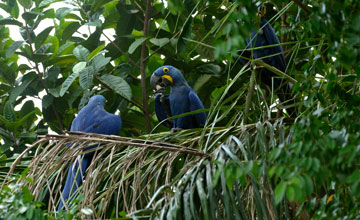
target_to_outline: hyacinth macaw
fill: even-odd
[[[73,121],[71,127],[71,131],[77,131],[89,133],[93,133],[111,135],[119,135],[121,126],[121,120],[120,116],[112,114],[107,112],[104,108],[106,101],[105,97],[101,95],[96,95],[91,97],[87,105],[81,109],[77,116]],[[70,167],[67,176],[64,188],[63,187],[62,197],[59,204],[58,209],[59,210],[64,206],[63,201],[69,200],[70,195],[74,195],[77,189],[81,184],[85,171],[90,164],[94,153],[89,153],[84,155],[84,156],[80,163],[76,160]],[[85,149],[86,150],[90,150],[90,147]]]
[[[153,73],[150,79],[150,84],[155,89],[159,82],[161,86],[171,86],[170,93],[169,95],[157,94],[155,98],[155,112],[157,117],[160,122],[167,118],[173,116],[201,109],[205,109],[204,108],[203,104],[193,89],[190,87],[180,71],[174,67],[169,65],[167,65],[159,68]],[[162,124],[172,129],[172,131],[176,131],[178,129],[184,129],[199,128],[204,126],[206,121],[206,114],[203,112],[194,114],[178,118],[176,118],[172,121],[164,121]]]
[[[253,50],[253,59],[261,59],[266,63],[270,65],[275,67],[284,73],[286,70],[286,62],[284,57],[282,48],[279,40],[275,33],[274,29],[272,27],[265,18],[261,18],[260,27],[263,28],[259,31],[253,31],[251,35],[251,39],[247,39],[246,42],[247,48],[249,49],[271,45],[278,44],[276,46]],[[280,100],[280,101],[285,103],[285,105],[293,104],[294,102],[293,98],[291,94],[291,85],[288,83],[282,84],[284,80],[277,77],[277,75],[265,68],[261,68],[260,73],[262,82],[271,87],[273,86],[276,91],[277,89],[276,93]],[[246,51],[238,54],[244,57],[251,58],[251,51]],[[294,107],[290,107],[286,109],[290,116],[294,115],[295,111]],[[241,58],[237,60],[244,65],[248,61]]]

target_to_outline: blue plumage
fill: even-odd
[[[89,133],[94,133],[110,135],[119,135],[121,126],[121,120],[120,116],[116,115],[106,112],[104,108],[106,101],[105,97],[101,95],[97,95],[92,97],[91,97],[87,105],[81,109],[77,116],[72,123],[71,131],[77,131]],[[70,195],[75,193],[77,188],[79,187],[81,183],[86,169],[90,164],[92,159],[93,153],[89,153],[84,156],[80,163],[80,170],[79,167],[79,161],[76,161],[70,166],[62,194],[64,200],[69,199]],[[57,210],[60,210],[63,206],[63,200],[61,200]],[[89,148],[85,149],[88,150]]]
[[[179,70],[172,66],[162,66],[155,71],[152,76],[150,80],[151,85],[155,88],[156,84],[161,80],[163,85],[167,86],[167,85],[171,86],[170,95],[162,98],[163,94],[158,94],[155,98],[155,111],[159,121],[161,121],[170,116],[174,116],[193,111],[201,109],[205,109],[201,101],[195,92],[188,84]],[[206,114],[203,112],[194,114],[174,119],[172,122],[172,128],[190,129],[191,128],[199,128],[204,126],[206,121]],[[165,121],[163,124],[168,127],[171,126],[171,122]],[[168,111],[169,105],[171,112]]]
[[[246,40],[247,48],[249,49],[271,45],[281,44],[278,38],[276,35],[274,30],[265,18],[261,18],[261,26],[263,28],[259,31],[252,31],[251,38]],[[262,59],[266,63],[275,67],[283,72],[287,71],[286,70],[286,62],[283,53],[282,47],[280,45],[259,49],[253,50],[253,59]],[[276,95],[277,94],[281,102],[286,102],[286,104],[293,104],[295,100],[292,100],[291,89],[289,83],[282,84],[283,80],[278,78],[274,73],[262,67],[260,71],[261,76],[261,80],[267,85],[271,87],[273,85],[274,89],[277,89]],[[240,55],[244,57],[250,58],[252,52],[246,51]],[[294,111],[294,107],[289,107],[291,108],[287,108],[289,115],[293,115]],[[237,60],[244,65],[247,61],[241,58]]]

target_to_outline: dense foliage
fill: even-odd
[[[359,82],[360,2],[355,0],[335,1],[329,0],[284,2],[277,0],[266,1],[196,0],[79,0],[67,1],[58,8],[58,0],[2,0],[0,10],[9,16],[0,18],[0,115],[1,165],[0,180],[2,184],[0,207],[17,211],[14,216],[46,218],[40,209],[52,212],[46,184],[35,190],[30,178],[24,186],[20,180],[17,184],[3,181],[17,156],[50,130],[62,135],[69,128],[75,115],[93,94],[102,94],[109,100],[105,110],[121,115],[123,122],[121,136],[156,139],[190,147],[209,154],[210,158],[168,153],[161,150],[144,152],[135,148],[130,150],[103,148],[111,156],[106,158],[108,166],[101,166],[100,158],[95,169],[106,172],[111,169],[123,188],[115,190],[109,174],[99,177],[100,185],[91,208],[80,196],[77,201],[80,205],[73,207],[67,218],[85,215],[105,218],[127,216],[170,218],[238,219],[313,218],[317,219],[360,218],[360,174],[359,167],[360,147],[360,87]],[[284,111],[280,119],[276,111],[285,107],[278,102],[273,88],[263,85],[257,77],[255,88],[249,90],[252,65],[242,66],[236,62],[237,52],[246,48],[245,39],[249,37],[252,30],[258,30],[257,8],[264,4],[267,9],[266,17],[280,38],[287,64],[286,79],[293,83],[293,94],[296,101],[297,117],[291,119]],[[165,63],[179,68],[207,108],[207,123],[204,129],[196,129],[172,135],[158,123],[154,115],[153,92],[149,86],[149,78],[154,70]],[[44,159],[34,156],[37,146],[33,146],[9,174],[7,180],[29,167],[33,172],[38,166],[30,167],[29,161],[43,167],[51,165]],[[59,164],[70,156],[59,146],[52,156]],[[63,167],[49,175],[49,181],[61,181],[53,177],[67,170]],[[22,40],[15,40],[10,37],[10,30],[16,31],[15,27]],[[246,94],[254,94],[247,106]],[[35,106],[34,100],[41,100],[41,108]],[[33,201],[32,192],[43,204]],[[262,68],[256,60],[251,60],[254,66]],[[104,194],[112,198],[104,201]],[[7,217],[5,212],[0,211],[1,215]]]

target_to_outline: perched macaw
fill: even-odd
[[[282,47],[279,45],[280,41],[276,35],[274,30],[265,18],[261,18],[260,27],[263,28],[259,31],[253,31],[251,35],[251,39],[246,39],[247,50],[249,49],[271,45],[278,45],[276,46],[253,50],[253,59],[261,59],[266,63],[275,67],[284,73],[286,70],[286,62],[283,53]],[[274,89],[277,90],[277,94],[281,102],[285,102],[285,105],[293,104],[294,102],[293,98],[291,94],[291,85],[287,83],[282,84],[284,80],[279,78],[272,72],[265,68],[260,69],[261,80],[267,85],[271,87],[273,85]],[[246,51],[240,54],[241,56],[249,58],[251,57],[251,51]],[[287,111],[291,117],[295,112],[294,107],[287,108]],[[247,61],[241,58],[237,60],[244,65]]]
[[[104,108],[106,101],[105,97],[101,95],[96,95],[91,97],[87,105],[81,109],[77,116],[73,121],[71,127],[71,131],[77,131],[89,133],[94,133],[110,135],[119,135],[121,126],[121,120],[120,116],[112,114],[107,112]],[[62,197],[59,204],[58,209],[59,211],[63,206],[63,198],[65,202],[65,200],[69,199],[70,195],[75,193],[77,189],[81,184],[85,171],[90,164],[94,153],[90,153],[85,155],[81,161],[79,170],[79,162],[75,161],[70,167],[67,176],[64,188],[63,187]],[[85,149],[89,151],[89,148]]]
[[[167,118],[173,116],[201,109],[205,109],[204,108],[203,104],[193,89],[190,87],[180,71],[174,67],[169,65],[158,68],[152,75],[150,81],[151,86],[155,89],[159,82],[161,86],[171,86],[170,95],[157,94],[155,98],[155,112],[159,121],[162,121]],[[204,126],[206,121],[206,114],[202,112],[174,119],[173,121],[164,121],[162,124],[172,129],[172,131],[176,131],[178,129],[182,129],[199,128]]]

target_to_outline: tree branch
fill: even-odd
[[[142,44],[141,51],[141,60],[140,67],[141,79],[142,95],[144,114],[145,118],[145,122],[147,133],[150,133],[151,131],[150,118],[148,104],[147,100],[146,83],[145,63],[146,63],[145,57],[146,55],[146,42],[145,40]],[[147,0],[146,4],[146,8],[144,22],[144,35],[145,37],[148,33],[149,23],[150,17],[149,19],[150,8],[150,4],[151,4],[150,0]]]

